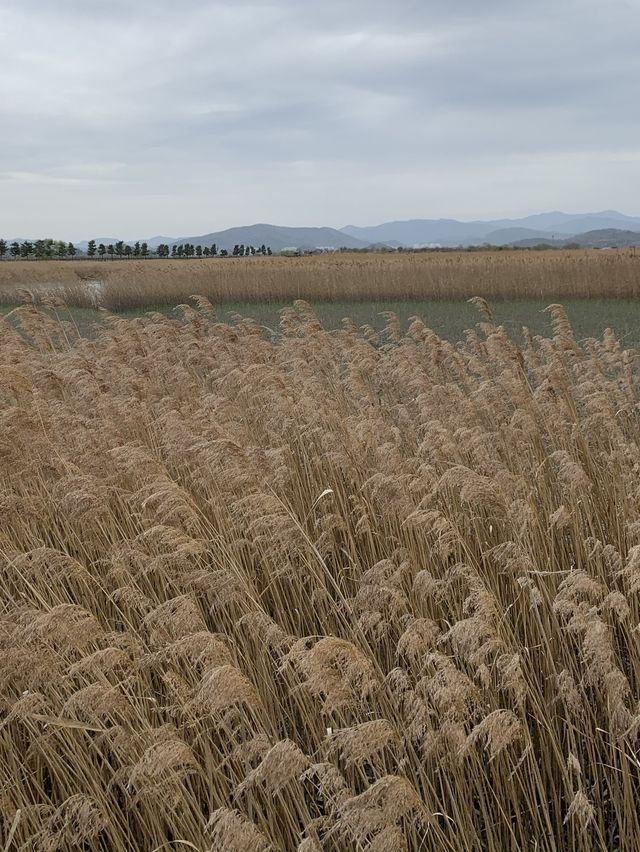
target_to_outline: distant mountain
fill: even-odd
[[[518,219],[509,219],[465,222],[452,219],[424,219],[390,222],[370,227],[347,226],[341,230],[348,235],[366,242],[381,242],[409,247],[434,245],[451,246],[464,246],[487,242],[506,245],[516,239],[533,239],[544,236],[561,240],[586,231],[608,229],[640,229],[640,217],[631,217],[612,210],[597,213],[569,214],[557,211],[529,216]],[[524,233],[520,230],[511,237],[503,232],[509,229],[526,229],[529,233]]]
[[[347,226],[341,230],[344,234],[367,243],[389,243],[408,247],[415,246],[444,245],[466,245],[483,240],[487,233],[500,227],[503,223],[463,222],[450,219],[428,220],[419,219],[384,223],[376,226],[366,227]]]
[[[111,244],[114,245],[118,240],[118,238],[110,237],[96,237],[95,241],[97,245],[103,244],[107,246]],[[89,240],[84,240],[80,242],[75,244],[75,248],[83,252],[87,251],[88,244]],[[133,245],[135,241],[130,244]]]
[[[572,236],[570,239],[561,240],[553,239],[524,239],[516,241],[511,244],[516,247],[526,248],[542,244],[558,247],[569,245],[576,245],[587,248],[623,247],[640,246],[640,232],[611,228],[606,229],[596,229]]]
[[[550,234],[546,231],[523,227],[511,227],[509,228],[504,228],[489,232],[485,237],[483,241],[497,246],[508,245],[525,240],[529,241],[538,242],[550,239]],[[570,234],[563,234],[566,239],[570,238]]]
[[[575,242],[585,234],[615,231],[629,235],[640,232],[640,217],[627,216],[612,209],[599,212],[579,214],[568,214],[557,210],[515,219],[461,221],[453,219],[415,219],[403,221],[392,221],[369,227],[347,226],[339,230],[327,227],[284,227],[264,223],[227,229],[196,236],[173,237],[169,236],[156,236],[144,240],[153,251],[161,243],[170,245],[189,243],[202,246],[215,244],[220,248],[231,252],[236,244],[259,246],[266,244],[275,252],[290,248],[344,248],[361,249],[369,247],[451,247],[476,245],[487,243],[498,245],[535,245],[540,242],[562,245],[569,241]],[[628,240],[620,244],[634,245],[635,237],[618,235],[617,240]],[[96,238],[97,243],[114,244],[118,238]],[[601,237],[588,237],[587,241],[607,240],[612,238],[606,234]],[[87,239],[75,245],[82,251],[86,251]]]
[[[238,227],[203,235],[174,238],[154,238],[147,240],[149,246],[155,248],[160,243],[176,244],[187,243],[206,245],[216,244],[219,249],[224,248],[231,252],[236,244],[259,246],[264,244],[274,251],[281,251],[287,248],[366,248],[370,242],[360,240],[335,229],[326,227],[286,227],[267,224],[257,224],[250,226]]]

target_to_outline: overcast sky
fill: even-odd
[[[263,222],[292,225],[364,225],[405,218],[493,218],[559,209],[574,212],[611,208],[640,215],[640,107],[640,0],[343,0],[272,0],[213,2],[181,0],[0,0],[0,236],[48,236],[78,240],[94,236],[136,237],[194,235],[236,225]]]

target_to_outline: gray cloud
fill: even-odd
[[[524,213],[546,208],[580,209],[614,207],[638,213],[633,187],[640,174],[635,84],[640,70],[640,10],[635,2],[578,0],[532,2],[403,0],[392,5],[381,0],[240,2],[87,0],[0,0],[0,232],[8,235],[46,233],[79,239],[94,234],[140,235],[197,232],[258,220],[292,224],[358,224],[415,216],[483,216]]]

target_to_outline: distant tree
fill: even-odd
[[[203,253],[203,249],[201,245],[197,245],[195,248],[195,253],[198,258],[202,257]]]
[[[70,257],[74,257],[76,255],[77,251],[73,243],[69,241],[67,248],[67,253]]]
[[[57,241],[57,248],[56,252],[59,259],[66,258],[68,245],[63,241]]]
[[[233,249],[232,256],[235,257],[239,256],[240,252],[240,248],[239,244],[235,244]]]
[[[140,242],[136,241],[133,247],[133,254],[136,258],[140,256]]]
[[[34,252],[36,257],[49,258],[53,257],[57,252],[57,245],[52,238],[45,238],[47,239],[38,240],[34,245]]]
[[[180,258],[184,256],[184,245],[180,244],[177,249],[177,253],[176,251],[177,257],[179,257]]]
[[[134,249],[128,244],[124,246],[123,253],[126,258],[131,258],[132,254],[134,254]]]
[[[106,247],[103,242],[98,245],[97,251],[98,255],[103,259],[107,251]]]
[[[94,257],[97,250],[96,241],[93,239],[88,242],[87,249],[87,253],[88,257]]]
[[[220,256],[223,257],[228,257],[228,252],[226,249],[222,249],[220,252]]]
[[[260,254],[263,256],[265,256],[267,252],[266,253],[266,248],[265,244],[262,244],[260,248]]]
[[[148,246],[147,242],[142,242],[140,246],[140,256],[145,258],[148,257],[149,253]]]
[[[272,251],[271,247],[267,247],[267,255],[270,256],[272,255]]]
[[[116,242],[115,247],[115,252],[121,259],[124,254],[124,248],[125,250],[124,242],[121,240]]]
[[[211,251],[208,246],[205,246],[202,250],[203,256],[206,257],[210,257],[211,253]]]
[[[5,256],[7,252],[8,248],[7,242],[3,239],[0,239],[0,260],[2,260]]]
[[[171,249],[171,257],[174,258],[177,256],[177,246],[174,244]]]
[[[216,244],[214,243],[211,247],[210,254],[211,252],[211,256],[215,257],[218,253],[218,249]]]
[[[115,251],[115,247],[112,243],[107,246],[107,251],[112,261],[114,256],[116,249]]]
[[[32,253],[34,248],[33,243],[28,241],[24,241],[20,246],[20,256],[23,258],[28,258]]]
[[[17,258],[20,254],[20,247],[19,242],[15,241],[11,243],[10,248],[10,253],[13,258]]]

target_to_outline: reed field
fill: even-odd
[[[637,852],[640,824],[640,350],[623,347],[612,332],[579,344],[560,305],[549,306],[550,336],[523,333],[518,344],[478,298],[476,324],[456,346],[414,320],[406,331],[390,312],[383,332],[345,320],[339,330],[325,330],[305,301],[283,311],[275,336],[247,318],[222,323],[206,298],[196,297],[173,318],[157,313],[130,319],[107,314],[92,338],[79,335],[73,324],[26,304],[0,319],[0,849],[25,852],[155,850],[314,852],[520,852]],[[632,261],[594,253],[594,264],[621,263],[630,293]]]
[[[630,298],[640,297],[640,255],[633,249],[608,251],[592,250],[441,252],[419,253],[344,253],[296,258],[284,257],[189,260],[97,261],[6,261],[0,264],[0,305],[11,306],[22,302],[26,291],[37,300],[48,297],[61,298],[69,305],[79,308],[101,306],[115,312],[185,302],[194,291],[202,294],[214,303],[289,303],[300,298],[312,302],[335,302],[463,300],[478,296],[493,300],[528,298],[554,300],[601,297]]]

